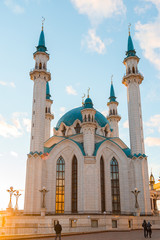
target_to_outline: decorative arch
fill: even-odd
[[[65,162],[61,155],[57,161],[56,172],[56,213],[60,214],[63,213],[64,213],[64,196],[65,180]]]
[[[90,113],[88,116],[88,120],[90,123],[91,120]]]
[[[39,69],[42,69],[42,63],[40,61],[39,65]]]
[[[132,67],[132,73],[135,73],[135,69],[136,68]]]
[[[121,209],[120,208],[120,195],[119,178],[119,168],[117,160],[113,157],[110,163],[111,182],[111,186],[112,202],[112,212],[115,213],[120,213]]]
[[[101,157],[100,162],[100,177],[101,191],[101,212],[103,213],[105,210],[105,179],[104,166],[104,162],[103,157]]]
[[[71,202],[72,209],[72,213],[77,213],[77,196],[78,194],[77,181],[78,170],[77,166],[78,168],[77,163],[77,159],[75,155],[74,156],[72,162],[72,200],[71,198],[72,204]]]

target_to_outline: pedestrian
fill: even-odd
[[[148,238],[148,234],[151,239],[152,231],[151,226],[152,228],[152,226],[150,222],[148,222],[147,225],[147,236]]]
[[[61,240],[61,235],[62,227],[59,223],[59,221],[57,221],[57,223],[54,228],[54,229],[56,233],[56,235],[55,240],[57,240],[57,237],[59,237],[59,240]]]
[[[147,224],[146,220],[144,220],[142,226],[144,229],[144,236],[146,239],[147,235]]]

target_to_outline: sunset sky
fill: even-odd
[[[128,24],[131,23],[131,35],[137,55],[140,59],[139,70],[144,76],[144,81],[140,85],[146,156],[147,154],[150,174],[151,168],[157,182],[160,174],[160,0],[46,0],[0,0],[0,7],[0,76],[0,209],[5,209],[9,201],[9,194],[5,191],[11,186],[21,190],[22,195],[19,202],[20,208],[23,208],[27,154],[30,150],[30,127],[32,107],[33,83],[30,79],[29,72],[34,66],[33,54],[38,43],[41,27],[42,15],[45,19],[44,28],[46,46],[51,57],[48,65],[52,78],[50,88],[53,101],[52,109],[55,117],[52,123],[52,131],[58,120],[65,112],[75,107],[81,106],[83,93],[87,93],[88,86],[90,88],[90,96],[94,103],[94,107],[106,116],[108,111],[107,103],[110,90],[111,75],[113,74],[113,82],[116,96],[119,103],[118,111],[122,118],[119,124],[120,137],[130,148],[129,137],[127,99],[127,89],[122,83],[122,79],[125,72],[123,61],[127,49],[128,31]],[[16,201],[13,197],[13,207]]]

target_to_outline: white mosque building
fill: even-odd
[[[24,215],[38,215],[43,214],[49,216],[58,216],[60,218],[66,215],[74,215],[78,216],[95,214],[100,216],[101,214],[120,215],[132,215],[135,211],[135,198],[132,192],[136,187],[140,192],[138,196],[139,209],[141,215],[150,215],[151,213],[147,156],[145,155],[143,129],[141,106],[140,89],[140,85],[143,80],[143,76],[138,69],[139,58],[136,54],[130,33],[128,39],[128,48],[123,62],[126,68],[126,72],[122,82],[127,89],[130,148],[122,141],[119,135],[119,129],[118,125],[121,118],[118,112],[118,102],[116,99],[113,83],[111,83],[110,94],[109,99],[107,104],[109,112],[107,117],[101,114],[98,110],[94,108],[94,104],[89,96],[85,99],[84,103],[77,108],[72,109],[61,117],[53,131],[53,135],[50,137],[51,123],[54,117],[51,111],[52,103],[49,86],[51,75],[47,68],[47,64],[49,57],[45,43],[43,27],[42,28],[36,52],[33,54],[35,62],[35,68],[30,72],[30,76],[34,83],[33,94],[32,118],[31,133],[30,154],[28,154],[26,179]],[[40,191],[44,186],[47,191],[45,197],[45,203],[42,201],[43,195]]]

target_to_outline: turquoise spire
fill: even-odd
[[[46,86],[46,99],[50,99],[51,96],[50,93],[49,83],[47,81]]]
[[[130,30],[129,32],[128,41],[128,45],[127,52],[126,53],[127,57],[132,56],[136,56],[136,52],[134,48],[133,42],[130,34]]]
[[[40,34],[38,46],[35,48],[37,48],[37,52],[46,52],[47,50],[46,46],[45,45],[45,40],[43,28],[43,24],[42,26],[42,29]]]
[[[110,102],[116,102],[115,91],[114,92],[113,82],[111,81],[110,95],[109,100],[110,98]]]

